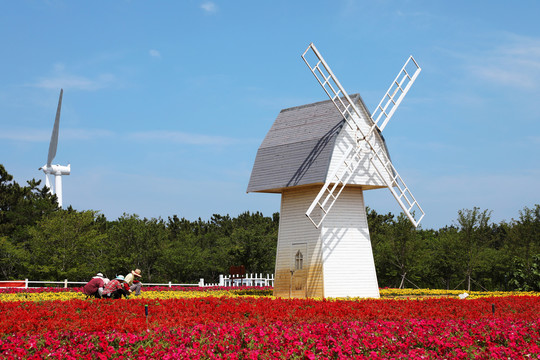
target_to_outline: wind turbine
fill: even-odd
[[[59,124],[63,92],[61,88],[55,121],[51,137],[48,154],[47,163],[42,167],[38,169],[41,170],[45,173],[46,179],[46,186],[48,187],[51,194],[56,194],[57,196],[59,207],[62,207],[62,175],[70,175],[70,163],[66,166],[57,165],[53,165],[52,162],[55,158],[58,144]],[[49,175],[54,175],[55,177],[54,188],[51,183]]]

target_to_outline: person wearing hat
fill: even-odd
[[[137,270],[133,270],[128,274],[127,274],[125,278],[125,282],[129,285],[130,292],[135,292],[135,296],[141,295],[140,294],[141,289],[142,287],[142,283],[140,282],[141,274],[141,270],[139,269],[135,269]]]
[[[83,287],[82,292],[89,297],[101,298],[105,284],[105,279],[102,273],[98,273]]]
[[[127,299],[129,295],[129,288],[125,282],[124,276],[118,275],[115,279],[111,280],[104,288],[102,296],[104,298],[120,299],[124,295]]]

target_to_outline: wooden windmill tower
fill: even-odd
[[[387,187],[412,223],[417,226],[425,214],[391,163],[384,139],[381,133],[421,70],[411,55],[371,116],[359,94],[348,96],[314,45],[310,44],[302,57],[331,100],[282,110],[258,150],[247,192],[282,193],[276,264],[274,295],[280,297],[379,297],[379,292],[362,191]]]

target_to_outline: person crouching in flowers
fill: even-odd
[[[135,269],[137,270],[133,270],[128,274],[127,274],[125,278],[125,282],[129,285],[130,292],[135,292],[135,296],[136,296],[140,295],[142,284],[140,281],[141,275],[141,270],[139,269]]]
[[[124,276],[118,275],[115,279],[111,280],[105,287],[103,291],[102,297],[104,298],[121,299],[122,295],[128,298],[129,292],[129,288],[125,282]]]
[[[102,273],[98,273],[83,287],[82,292],[89,297],[101,298],[103,293],[104,287],[107,284],[109,280],[104,277]]]

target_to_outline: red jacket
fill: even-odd
[[[93,277],[83,288],[83,293],[87,295],[91,295],[95,294],[98,290],[99,288],[104,286],[104,282],[102,278],[98,277]]]

